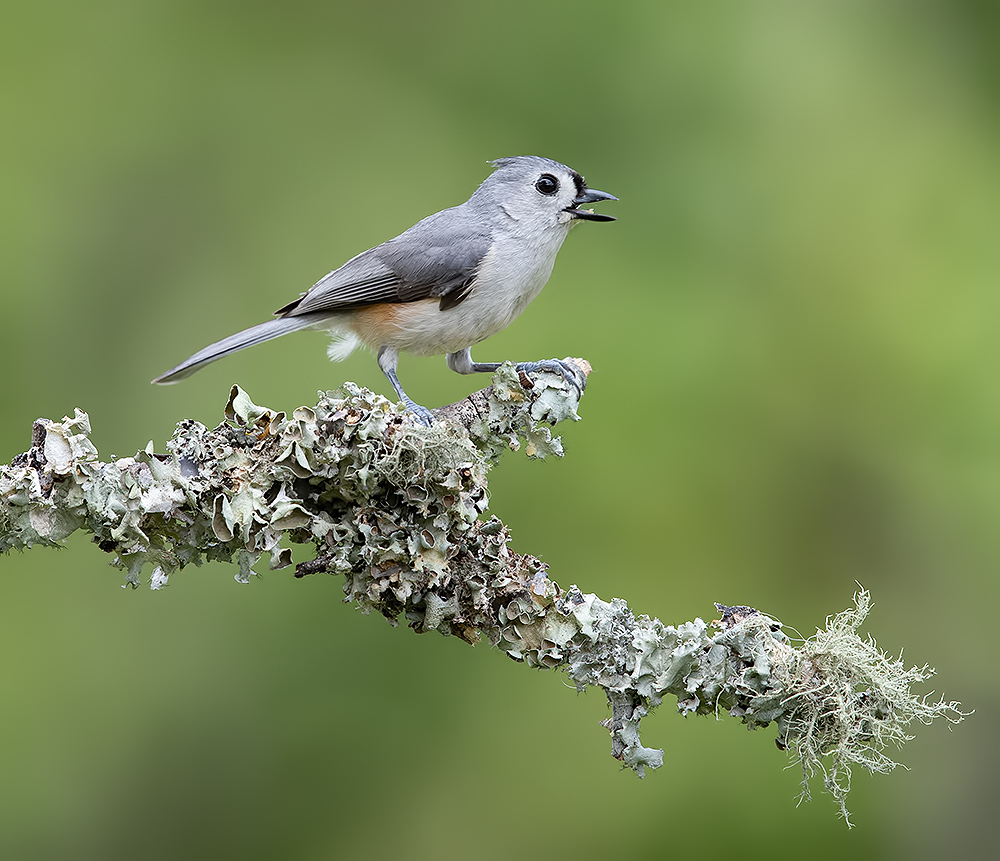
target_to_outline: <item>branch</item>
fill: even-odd
[[[144,565],[152,566],[151,588],[160,588],[185,565],[217,560],[237,562],[236,580],[247,583],[259,558],[266,554],[273,569],[291,565],[289,542],[314,545],[315,557],[296,566],[295,577],[324,572],[343,576],[346,598],[396,624],[401,615],[417,633],[434,630],[474,644],[480,637],[527,666],[563,669],[579,690],[599,686],[610,700],[612,754],[639,774],[663,764],[663,752],[640,744],[640,720],[667,696],[675,697],[681,714],[729,714],[753,728],[776,724],[779,744],[802,766],[804,796],[810,778],[819,773],[843,811],[853,764],[881,773],[896,766],[883,749],[908,741],[907,726],[941,717],[957,723],[963,716],[957,703],[922,699],[910,690],[933,672],[890,659],[857,633],[870,607],[867,592],[857,594],[855,608],[828,620],[827,629],[794,648],[776,620],[751,608],[716,606],[722,617],[710,627],[699,618],[675,627],[632,612],[621,598],[605,601],[574,586],[564,590],[548,577],[545,563],[511,550],[509,530],[496,518],[480,519],[487,506],[487,471],[504,450],[523,448],[531,458],[563,454],[549,427],[576,417],[580,392],[557,374],[541,373],[530,379],[508,364],[497,372],[490,387],[436,412],[436,423],[428,429],[386,399],[351,383],[288,415],[255,404],[235,385],[225,409],[226,422],[211,430],[191,419],[180,422],[163,455],[149,445],[135,456],[102,464],[90,439],[90,419],[81,410],[60,422],[36,420],[30,450],[0,468],[0,551],[58,544],[77,529],[85,529],[136,587]],[[591,369],[584,360],[569,360],[586,375]]]

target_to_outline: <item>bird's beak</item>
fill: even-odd
[[[566,212],[576,219],[607,222],[617,220],[612,216],[596,213],[590,209],[579,209],[578,206],[604,200],[619,200],[614,195],[595,189],[587,189],[579,196],[575,198],[571,206],[566,208]]]

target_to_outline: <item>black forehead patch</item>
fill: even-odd
[[[583,195],[586,189],[586,184],[583,177],[575,171],[570,170],[570,173],[573,179],[578,197]]]

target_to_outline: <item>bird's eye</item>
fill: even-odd
[[[545,173],[536,181],[535,186],[537,191],[544,195],[553,195],[559,190],[559,182],[552,174]]]

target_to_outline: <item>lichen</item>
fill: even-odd
[[[776,723],[779,746],[788,749],[804,771],[804,793],[818,772],[843,810],[853,764],[881,773],[895,766],[883,749],[906,742],[911,722],[962,718],[957,703],[929,702],[911,691],[931,673],[926,667],[908,669],[856,634],[870,606],[866,592],[859,593],[856,609],[832,618],[826,630],[795,649],[778,621],[749,607],[716,606],[721,617],[710,626],[700,619],[674,626],[633,612],[622,598],[607,601],[572,586],[561,590],[538,558],[513,552],[509,530],[496,518],[483,519],[488,500],[487,473],[502,452],[521,448],[533,458],[563,453],[550,428],[563,419],[576,420],[580,390],[555,373],[528,376],[505,364],[488,388],[439,411],[431,428],[420,424],[398,406],[352,383],[288,414],[257,405],[238,387],[232,388],[222,424],[211,430],[192,419],[180,422],[162,454],[151,443],[131,457],[99,462],[87,415],[34,423],[31,449],[0,468],[0,551],[58,544],[76,529],[88,530],[133,587],[149,569],[151,589],[161,589],[184,567],[219,560],[236,564],[236,580],[248,582],[262,556],[276,569],[292,564],[290,544],[312,545],[313,558],[296,566],[296,577],[322,572],[342,576],[345,599],[396,624],[402,618],[417,632],[435,631],[473,643],[481,638],[528,667],[564,670],[577,689],[600,688],[609,700],[612,755],[640,775],[663,764],[663,751],[641,744],[641,722],[666,699],[674,698],[681,715],[729,714],[753,729]]]
[[[781,746],[787,746],[803,771],[802,799],[809,799],[809,781],[818,774],[836,802],[844,819],[850,824],[846,803],[854,765],[873,773],[887,773],[898,765],[883,752],[890,746],[899,748],[913,737],[908,730],[915,722],[927,725],[940,716],[955,724],[965,716],[958,703],[913,694],[913,688],[933,676],[933,670],[926,665],[907,668],[901,657],[893,658],[881,651],[871,637],[863,638],[857,633],[871,610],[870,594],[862,588],[855,596],[855,607],[827,619],[827,625],[795,650],[786,668],[782,709],[778,722]]]

